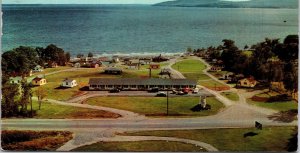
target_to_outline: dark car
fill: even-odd
[[[156,97],[166,97],[167,96],[166,93],[162,92],[158,92],[160,93],[157,93]]]
[[[155,87],[151,88],[147,91],[152,92],[158,92],[159,90],[159,88],[158,87]]]
[[[121,91],[119,89],[115,88],[113,89],[112,89],[108,92],[113,93],[119,93]]]

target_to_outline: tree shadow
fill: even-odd
[[[248,132],[243,135],[244,138],[248,137],[252,137],[258,135],[258,133],[252,132]]]
[[[298,129],[299,128],[295,127],[294,131],[291,136],[292,136],[288,141],[288,143],[285,149],[289,152],[296,152],[298,147]]]
[[[270,119],[274,121],[284,122],[285,123],[289,123],[297,119],[298,110],[296,109],[292,109],[287,111],[282,111],[269,116],[267,117]]]

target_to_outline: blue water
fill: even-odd
[[[44,47],[52,43],[75,55],[80,52],[82,53],[93,52],[94,54],[125,53],[172,53],[184,51],[188,47],[196,48],[205,47],[212,45],[216,46],[222,44],[222,39],[230,39],[235,40],[237,45],[242,48],[247,44],[249,46],[263,40],[266,37],[284,39],[286,35],[298,33],[298,9],[269,9],[237,8],[233,9],[223,8],[195,8],[163,7],[143,5],[3,5],[3,25],[2,50],[6,51],[21,45],[34,46],[40,46]]]

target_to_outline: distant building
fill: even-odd
[[[140,60],[139,58],[139,63],[142,65],[149,64],[153,61],[152,60],[151,58],[141,58]]]
[[[32,85],[36,86],[40,86],[46,84],[47,83],[46,79],[37,77],[33,79],[31,83],[32,83]]]
[[[75,69],[76,68],[80,68],[81,66],[82,65],[78,62],[74,64]]]
[[[35,72],[42,72],[43,71],[43,67],[39,65],[36,65],[33,69],[32,71]]]
[[[218,72],[222,70],[220,67],[212,66],[209,71],[212,72]]]
[[[150,64],[149,67],[151,69],[160,69],[160,64]]]
[[[152,61],[155,62],[163,62],[169,60],[169,59],[164,57],[160,54],[159,56],[152,58]]]
[[[139,63],[130,63],[132,64],[128,64],[128,69],[135,69],[139,68]]]
[[[227,73],[226,73],[222,75],[222,79],[226,80],[230,80],[234,77],[234,73],[230,72],[229,72]]]
[[[239,80],[237,86],[241,87],[245,87],[252,88],[256,86],[257,82],[253,77],[248,77],[250,78],[246,78]]]
[[[167,79],[151,78],[147,79],[129,78],[91,78],[89,81],[89,89],[92,90],[108,90],[116,88],[119,88],[123,90],[147,90],[151,88],[156,87],[160,88],[162,90],[173,89],[173,88],[177,89],[184,88],[195,88],[197,84],[197,82],[193,80],[183,79]]]
[[[9,82],[12,84],[20,84],[22,81],[22,77],[20,76],[16,76],[18,77],[11,77],[9,78]]]
[[[54,68],[58,67],[58,64],[55,62],[51,61],[47,63],[46,62],[45,67],[50,68]]]
[[[72,79],[67,79],[69,78],[65,79],[62,81],[61,87],[62,86],[63,87],[67,87],[71,88],[77,86],[77,84],[76,80]]]
[[[122,70],[118,68],[114,67],[109,67],[105,69],[104,68],[104,73],[107,74],[122,74]]]

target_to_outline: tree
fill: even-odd
[[[294,61],[298,59],[298,35],[290,35],[286,37],[283,44],[278,44],[274,50],[273,52],[277,55],[279,59],[285,62]]]
[[[88,57],[93,57],[93,53],[89,52],[88,55]]]
[[[2,116],[5,117],[9,117],[16,116],[18,113],[18,104],[16,100],[16,98],[19,94],[19,88],[17,84],[11,84],[7,83],[3,85],[2,86],[2,97],[3,95],[1,102],[1,108]]]
[[[292,95],[298,91],[298,73],[293,63],[291,62],[287,63],[284,67],[284,78],[283,80],[285,87],[290,93]]]
[[[21,94],[20,103],[19,103],[21,107],[19,112],[23,115],[28,115],[27,113],[27,109],[28,103],[30,103],[31,94],[32,90],[31,92],[31,86],[29,83],[28,84],[26,79],[22,79],[24,80],[21,83]]]
[[[192,53],[193,51],[191,47],[188,47],[186,51],[188,52],[186,53]]]
[[[36,96],[38,97],[39,109],[40,110],[42,102],[43,99],[47,97],[47,91],[41,86],[37,88],[39,89],[36,90]]]
[[[55,62],[59,64],[57,65],[65,65],[66,61],[67,63],[67,57],[66,59],[64,51],[63,49],[56,46],[52,44],[51,44],[47,46],[41,55],[42,59],[47,62]]]
[[[239,58],[241,57],[242,53],[234,44],[235,42],[231,40],[226,39],[224,40],[223,41],[223,51],[221,55],[221,58],[224,63],[225,67],[225,69],[231,71],[235,72],[237,70],[233,68],[239,60],[240,62]]]
[[[69,63],[71,56],[71,55],[68,51],[65,55],[67,63],[68,61]]]
[[[78,55],[77,53],[77,58],[81,58],[85,56],[84,55],[79,53]]]

